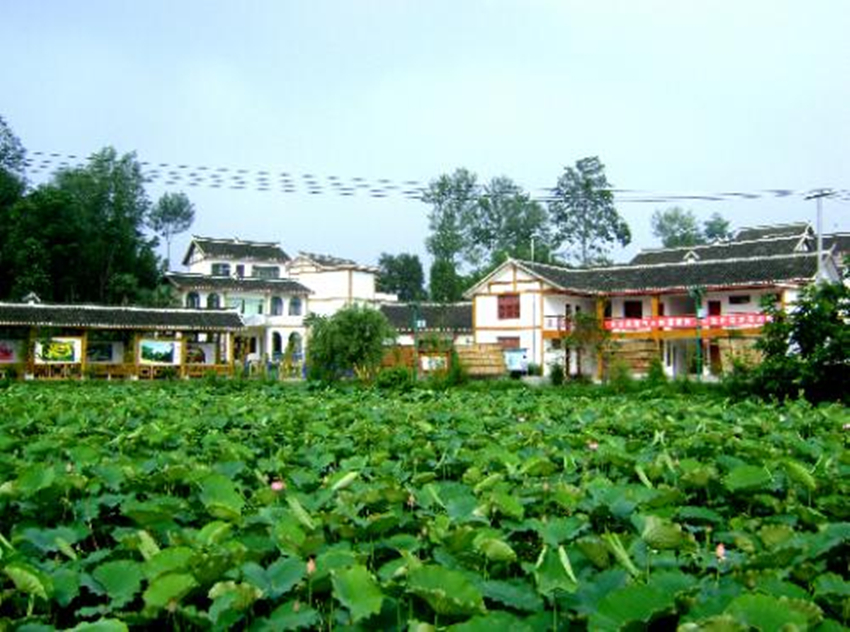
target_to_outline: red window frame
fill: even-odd
[[[509,319],[516,319],[520,318],[520,298],[519,294],[502,294],[498,296],[498,317],[500,320]]]

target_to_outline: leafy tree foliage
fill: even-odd
[[[461,300],[465,283],[463,277],[458,274],[455,266],[450,261],[439,259],[435,259],[430,269],[430,296],[433,301],[442,303],[455,302]]]
[[[195,211],[194,206],[185,193],[179,192],[177,193],[166,193],[162,195],[150,213],[148,219],[148,224],[153,231],[165,239],[167,248],[167,256],[166,265],[171,265],[170,248],[173,237],[188,230],[194,220]]]
[[[435,259],[456,263],[465,249],[464,227],[465,223],[473,213],[478,199],[478,188],[475,174],[463,168],[459,168],[451,175],[442,175],[430,184],[422,199],[432,207],[429,216],[429,225],[431,232],[426,241],[426,247]]]
[[[614,206],[611,188],[604,171],[604,166],[597,156],[579,159],[573,167],[566,167],[553,190],[554,199],[550,202],[549,211],[556,230],[557,242],[566,244],[572,251],[572,255],[583,266],[594,264],[615,244],[627,245],[631,240],[631,231]]]
[[[660,239],[664,247],[669,248],[691,246],[703,243],[704,238],[696,217],[693,211],[679,207],[672,207],[665,210],[656,210],[653,214],[651,220],[653,235]]]
[[[44,299],[62,302],[87,302],[108,303],[149,302],[159,281],[158,261],[154,251],[155,240],[149,240],[142,234],[150,204],[146,195],[140,166],[132,154],[119,156],[113,148],[107,148],[93,156],[85,166],[60,171],[51,182],[36,189],[17,202],[7,211],[4,224],[8,234],[3,257],[8,266],[0,270],[6,288],[13,298],[18,298],[33,290]]]
[[[729,239],[732,235],[729,221],[723,218],[719,213],[715,212],[703,224],[703,234],[707,242],[711,242],[717,240]]]
[[[663,210],[656,210],[653,214],[651,221],[653,234],[662,241],[662,245],[667,248],[684,247],[704,244],[720,239],[728,239],[731,235],[729,227],[729,222],[716,212],[700,227],[694,211],[676,206]]]
[[[551,250],[550,235],[547,211],[541,204],[535,201],[508,177],[496,177],[483,187],[466,223],[465,238],[467,259],[472,262],[497,265],[509,257],[531,259],[533,250],[536,259],[547,259]]]
[[[385,342],[395,337],[395,333],[384,315],[380,312],[371,308],[354,304],[344,308],[329,317],[310,316],[308,323],[310,334],[307,350],[307,359],[310,378],[325,381],[335,381],[346,375],[352,373],[362,379],[368,379],[374,376],[383,358]]]
[[[764,326],[762,338],[757,345],[764,355],[764,361],[756,368],[752,377],[754,390],[762,396],[782,398],[795,397],[802,393],[809,401],[839,400],[850,404],[847,386],[850,381],[850,288],[842,282],[816,284],[806,289],[792,308],[785,312],[772,302],[764,306],[773,320]]]
[[[377,280],[377,290],[383,292],[396,293],[401,301],[409,302],[421,300],[425,297],[424,282],[424,273],[422,263],[417,255],[402,253],[395,255],[382,253],[378,261],[379,269]]]
[[[8,296],[11,286],[11,278],[5,273],[11,265],[9,247],[9,212],[11,208],[23,195],[25,188],[24,167],[25,151],[21,142],[1,116],[0,119],[0,225],[4,226],[0,233],[0,297]]]

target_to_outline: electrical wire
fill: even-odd
[[[411,179],[397,181],[387,178],[368,179],[362,176],[319,175],[310,173],[295,173],[285,170],[237,168],[230,166],[175,164],[165,162],[139,161],[145,183],[172,187],[222,189],[270,193],[320,195],[337,195],[342,197],[365,196],[376,198],[398,197],[422,201],[429,185],[421,180]],[[737,191],[683,193],[665,193],[632,189],[611,188],[616,203],[655,204],[674,204],[686,202],[704,202],[747,201],[762,199],[801,198],[811,194],[813,190],[799,190],[783,188]],[[24,163],[29,173],[48,175],[64,170],[81,166],[91,157],[77,154],[41,151],[31,151]],[[541,203],[556,201],[553,188],[540,186],[529,198]],[[843,203],[850,202],[850,189],[830,189],[832,198]]]

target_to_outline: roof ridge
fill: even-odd
[[[716,247],[722,247],[761,242],[768,241],[778,241],[795,239],[799,240],[802,235],[797,234],[793,235],[770,235],[753,239],[741,240],[734,240],[730,239],[717,241],[705,244],[697,244],[690,246],[682,246],[651,248],[641,249],[635,256],[646,253],[657,253],[679,251],[686,251],[698,248],[702,249]]]

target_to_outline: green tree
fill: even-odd
[[[413,254],[403,253],[396,255],[382,253],[378,261],[379,271],[377,278],[377,290],[383,292],[396,293],[401,301],[409,302],[422,300],[425,296],[424,283],[424,274],[422,264],[418,256]]]
[[[166,268],[171,265],[170,248],[173,237],[188,230],[194,221],[195,211],[194,206],[185,193],[179,192],[177,193],[166,193],[162,195],[148,216],[148,224],[153,231],[165,239],[167,248]]]
[[[816,402],[834,400],[850,403],[850,396],[846,387],[850,380],[850,327],[846,324],[850,318],[850,286],[840,281],[812,285],[802,292],[791,310],[784,311],[771,299],[762,306],[772,319],[764,326],[762,338],[756,344],[764,356],[763,362],[754,370],[753,385],[757,393],[763,396],[780,398],[795,397],[802,392],[809,401]]]
[[[11,261],[9,228],[10,224],[9,214],[11,209],[24,193],[26,185],[25,176],[25,163],[26,155],[25,150],[21,142],[11,129],[2,116],[0,116],[0,226],[4,226],[0,233],[0,297],[8,296],[14,281],[10,273]]]
[[[627,245],[631,240],[630,228],[615,209],[611,187],[604,172],[604,166],[598,157],[587,157],[577,161],[574,167],[566,167],[556,184],[549,210],[556,232],[557,242],[566,244],[571,251],[571,256],[584,266],[593,264],[605,255],[613,244]]]
[[[108,148],[91,157],[87,165],[59,172],[50,183],[41,186],[17,202],[8,214],[6,258],[12,264],[7,272],[14,281],[13,295],[19,297],[31,290],[40,291],[43,298],[62,302],[134,303],[150,300],[161,278],[154,248],[157,241],[147,239],[143,232],[149,207],[140,167],[133,154],[118,156],[114,149]]]
[[[354,304],[343,308],[330,317],[313,316],[308,319],[309,339],[307,350],[307,360],[310,378],[325,381],[335,381],[348,374],[352,373],[361,379],[371,379],[379,368],[385,352],[385,343],[395,337],[395,333],[384,315],[380,312],[371,308]]]
[[[703,224],[703,236],[707,242],[712,242],[716,240],[725,240],[731,237],[730,223],[717,212],[715,212]]]
[[[665,248],[670,248],[692,246],[704,243],[705,239],[703,233],[700,228],[696,217],[693,211],[676,206],[663,210],[656,210],[653,214],[651,220],[653,235],[661,240],[662,244]]]
[[[432,264],[430,271],[429,287],[431,300],[436,302],[443,303],[456,302],[461,300],[464,288],[464,281],[463,276],[459,275],[454,264],[447,260],[435,259]]]
[[[551,250],[548,216],[545,208],[533,199],[508,177],[495,177],[483,188],[476,203],[470,210],[464,232],[466,245],[465,249],[467,261],[483,264],[489,268],[499,264],[509,257],[528,259],[546,260]]]
[[[464,168],[460,168],[450,175],[444,174],[431,182],[423,197],[424,201],[432,206],[429,215],[429,226],[431,233],[426,240],[426,248],[436,260],[448,261],[456,265],[465,248],[464,227],[474,213],[478,200],[479,188],[474,174]]]

